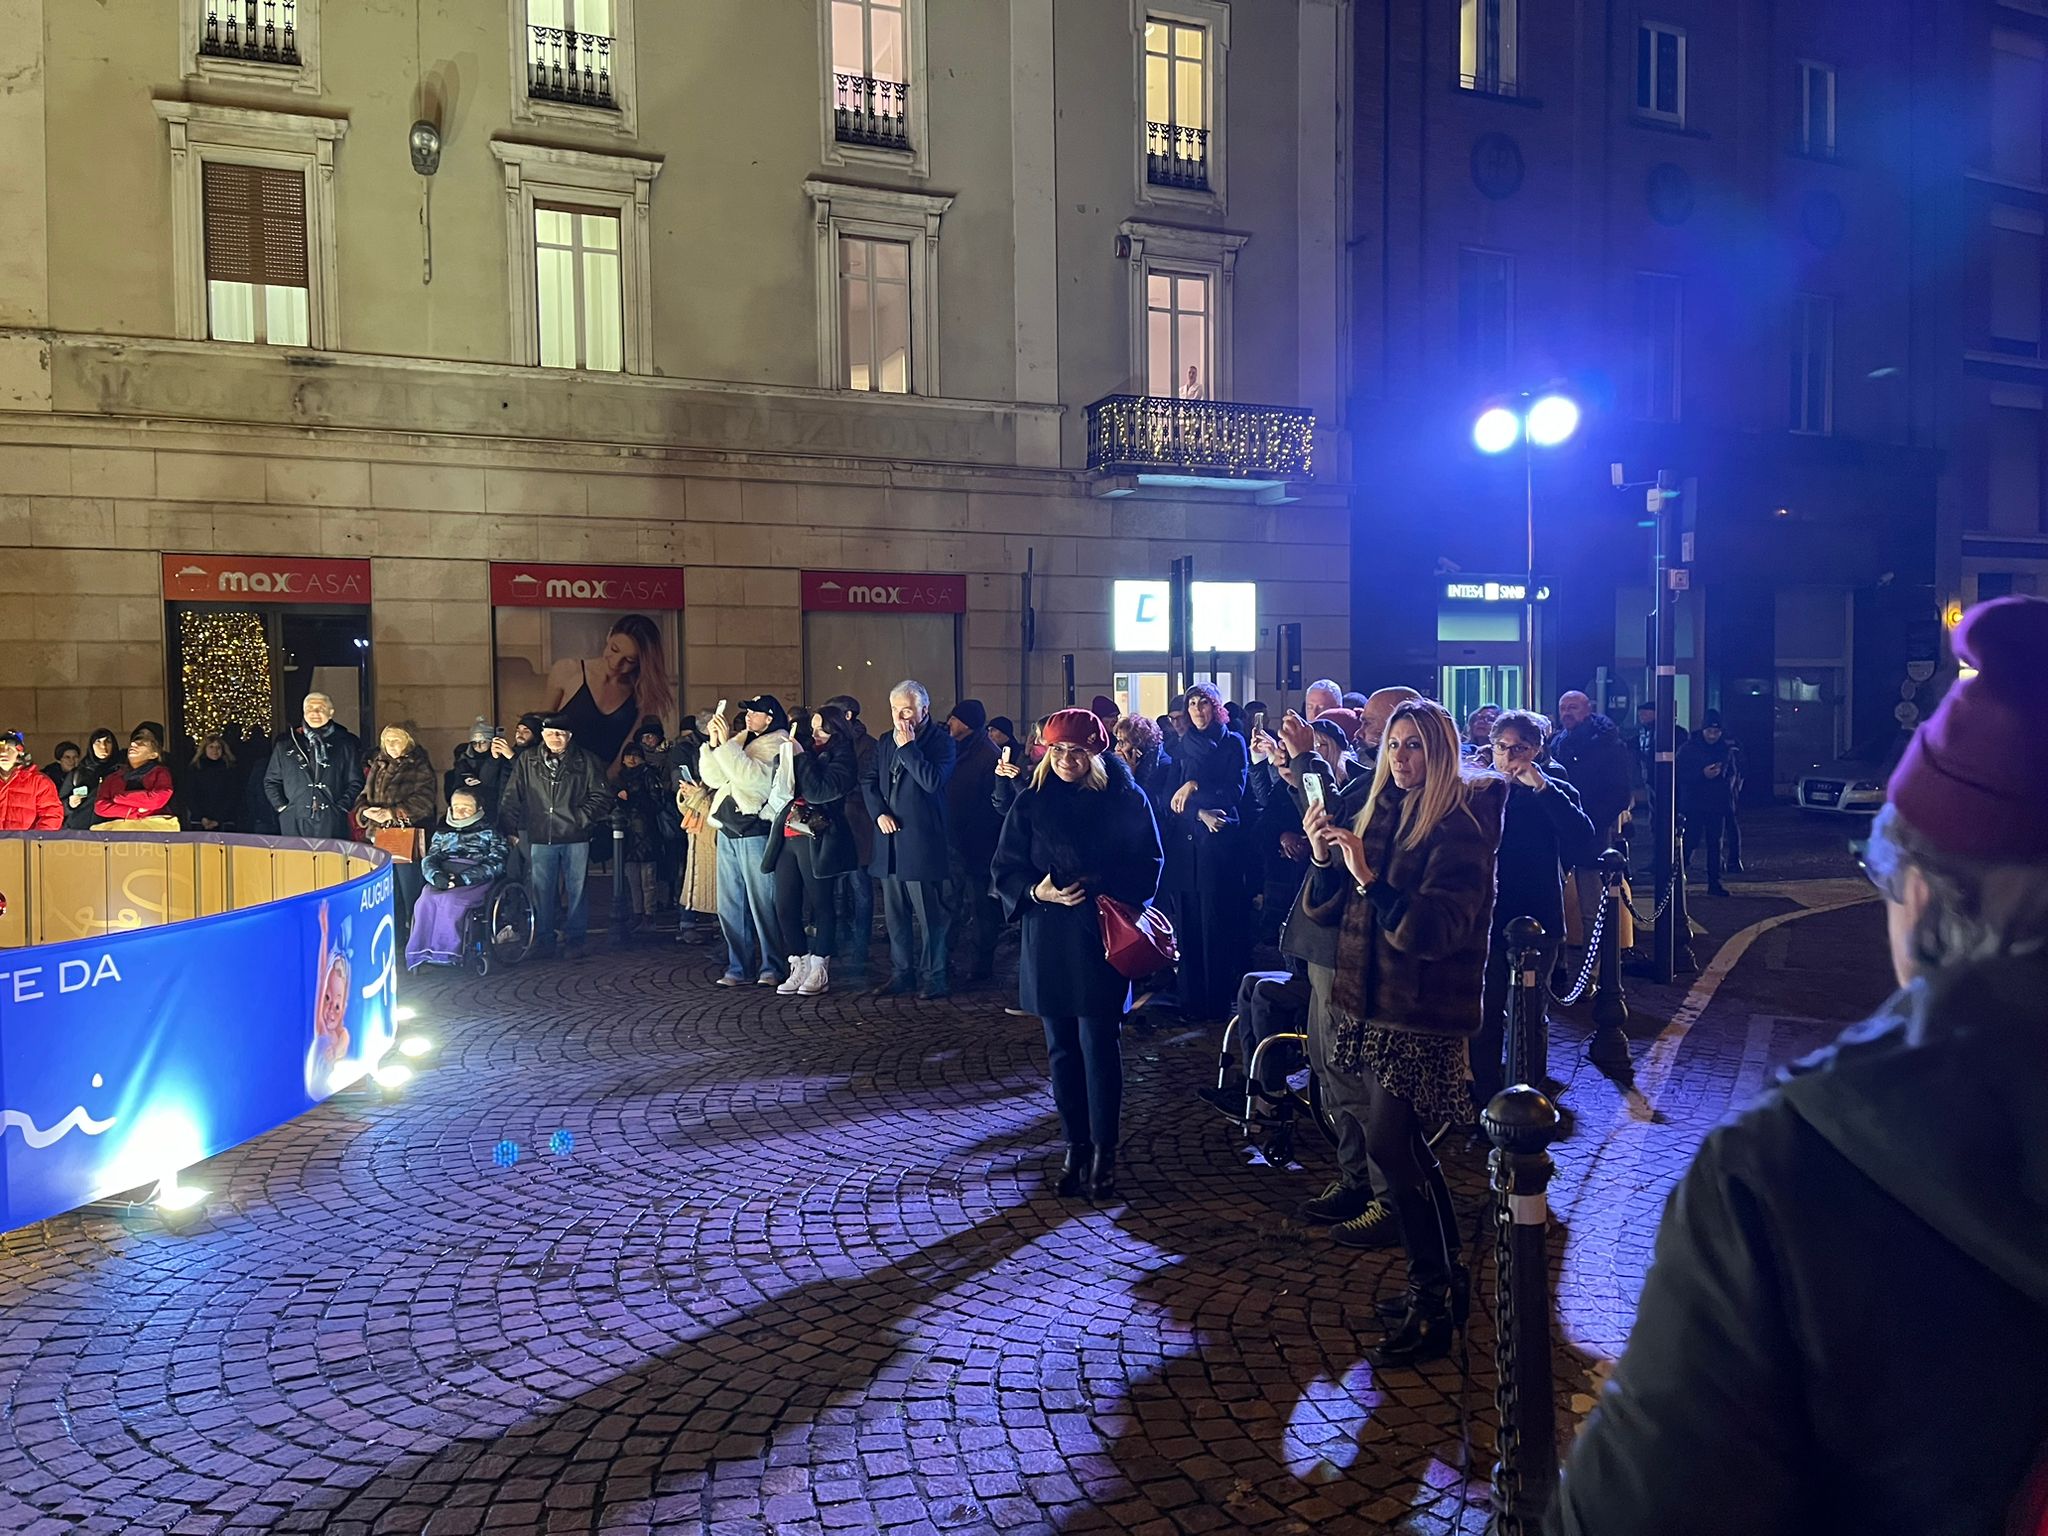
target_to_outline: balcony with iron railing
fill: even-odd
[[[910,151],[908,83],[852,74],[834,74],[834,138],[838,143],[896,151]]]
[[[300,65],[296,25],[296,0],[206,0],[198,52],[204,57],[295,67]]]
[[[612,65],[613,38],[584,31],[539,25],[530,27],[528,54],[528,96],[535,100],[616,111],[618,106],[614,91]]]
[[[1088,467],[1100,475],[1132,477],[1139,483],[1268,487],[1313,478],[1314,411],[1304,408],[1151,396],[1111,395],[1088,406]]]
[[[1146,180],[1152,186],[1202,192],[1210,191],[1208,130],[1152,121],[1146,123]]]

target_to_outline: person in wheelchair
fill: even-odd
[[[434,833],[421,867],[425,886],[417,906],[406,954],[408,970],[424,964],[462,964],[465,956],[465,936],[473,914],[486,909],[496,885],[506,874],[511,849],[504,835],[488,824],[474,792],[459,788],[450,798],[444,829]]]

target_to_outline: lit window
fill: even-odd
[[[1148,18],[1144,26],[1147,178],[1151,184],[1199,190],[1208,190],[1209,115],[1207,109],[1207,61],[1209,52],[1207,28],[1185,22]]]
[[[909,393],[911,389],[911,329],[910,246],[901,242],[844,236],[839,241],[842,361],[841,387],[859,391]]]
[[[1210,284],[1207,275],[1151,270],[1146,274],[1146,338],[1147,394],[1154,397],[1205,400],[1215,396],[1211,386],[1211,321]]]
[[[614,214],[598,210],[542,204],[535,207],[535,267],[541,366],[617,372],[623,369],[623,322],[619,218]]]
[[[202,167],[202,208],[207,299],[207,335],[214,340],[306,346],[310,338],[310,294],[307,245],[305,176],[300,170],[209,161]]]
[[[1507,373],[1512,341],[1514,259],[1510,254],[1467,248],[1460,251],[1459,288],[1459,358],[1467,375],[1496,380]]]
[[[899,151],[909,149],[909,55],[905,0],[831,0],[833,135],[838,142]]]
[[[1836,73],[1830,66],[1803,61],[1799,66],[1800,115],[1799,147],[1802,153],[1815,157],[1832,158],[1836,152]]]
[[[1635,278],[1634,313],[1635,347],[1632,388],[1633,403],[1636,415],[1648,420],[1676,420],[1679,415],[1679,388],[1681,349],[1682,282],[1677,276],[1639,271]]]
[[[1832,431],[1832,364],[1834,301],[1824,295],[1800,294],[1795,301],[1793,342],[1790,367],[1791,430],[1805,434],[1826,435]]]
[[[1459,0],[1460,50],[1460,84],[1465,89],[1504,95],[1515,95],[1518,87],[1517,30],[1517,0]]]
[[[613,58],[615,39],[612,0],[527,0],[527,95],[534,99],[609,109],[618,106]]]
[[[1639,26],[1637,61],[1636,107],[1642,115],[1683,125],[1686,113],[1686,35],[1675,28],[1657,23],[1645,22]]]

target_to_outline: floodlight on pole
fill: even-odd
[[[1530,444],[1539,447],[1555,447],[1568,440],[1578,428],[1581,413],[1578,404],[1566,395],[1550,394],[1537,399],[1527,410],[1526,427]]]
[[[1489,454],[1499,454],[1513,447],[1521,437],[1523,426],[1521,418],[1513,411],[1503,406],[1495,406],[1485,411],[1478,417],[1473,430],[1473,441],[1480,451]]]
[[[1483,454],[1500,455],[1520,444],[1524,466],[1525,556],[1524,654],[1523,704],[1532,706],[1538,701],[1537,674],[1538,661],[1535,550],[1534,449],[1558,447],[1574,436],[1581,422],[1581,407],[1570,396],[1553,391],[1538,395],[1526,391],[1516,397],[1515,405],[1497,404],[1483,410],[1473,424],[1473,443]]]

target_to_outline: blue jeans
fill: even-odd
[[[528,849],[528,885],[535,910],[537,939],[541,945],[552,944],[556,930],[558,883],[567,885],[566,913],[560,918],[563,941],[574,946],[585,942],[588,919],[586,884],[589,860],[589,842],[580,841],[552,844],[532,843]]]
[[[1121,1018],[1043,1018],[1055,1104],[1066,1142],[1073,1146],[1091,1146],[1113,1155],[1117,1146],[1123,1079],[1120,1045]]]
[[[759,975],[774,975],[778,982],[786,976],[786,954],[777,917],[773,877],[762,872],[761,863],[768,841],[766,836],[735,837],[720,831],[717,838],[716,891],[719,924],[728,948],[727,976],[748,981]]]
[[[948,985],[948,948],[949,924],[945,882],[884,877],[881,881],[894,981],[908,981],[915,977],[927,991],[944,990]],[[920,946],[915,928],[922,928]]]

